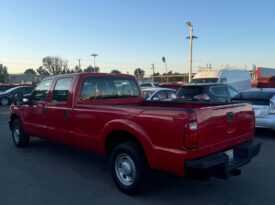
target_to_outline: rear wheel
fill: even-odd
[[[12,126],[12,137],[14,144],[17,147],[21,147],[19,148],[25,147],[29,145],[30,136],[24,133],[24,131],[19,120],[17,119],[13,121]]]
[[[139,194],[144,184],[146,175],[148,172],[148,168],[143,150],[137,143],[133,142],[124,142],[126,143],[119,144],[114,150],[112,154],[111,161],[111,166],[112,176],[114,181],[120,190],[125,193],[131,195],[135,195]]]
[[[5,106],[9,105],[9,99],[7,97],[3,97],[3,99],[2,97],[0,101],[1,105]]]

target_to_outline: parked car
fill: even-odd
[[[146,88],[155,87],[159,87],[159,83],[153,82],[147,81],[149,82],[144,81],[146,82],[140,82],[139,84],[140,88]]]
[[[182,82],[174,82],[172,83],[162,83],[161,82],[160,87],[164,88],[168,88],[172,89],[177,90],[186,84]]]
[[[248,70],[234,69],[222,69],[220,70],[207,70],[196,73],[194,77],[191,82],[192,84],[201,83],[209,83],[226,84],[231,86],[237,90],[240,91],[248,89],[252,87],[250,74]]]
[[[139,193],[145,181],[149,168],[161,170],[181,176],[193,176],[194,173],[211,177],[227,178],[233,175],[240,174],[239,168],[248,163],[260,152],[261,144],[253,139],[254,133],[254,114],[251,105],[243,103],[233,104],[221,103],[217,104],[213,103],[180,103],[156,101],[144,101],[137,83],[133,76],[121,74],[112,75],[99,73],[80,73],[45,77],[29,96],[22,97],[19,93],[14,95],[15,103],[11,105],[9,122],[13,142],[16,147],[25,147],[29,144],[30,136],[40,137],[112,157],[111,158],[111,173],[114,181],[120,190],[131,195]],[[128,89],[121,89],[122,85],[127,85]]]
[[[7,90],[2,93],[0,93],[0,104],[4,106],[11,104],[11,103],[13,99],[14,94],[17,92],[22,92],[23,96],[25,94],[30,94],[32,92],[33,88],[32,86],[16,86],[18,87],[14,87]]]
[[[167,88],[146,88],[141,90],[142,94],[142,96],[146,99],[144,100],[151,101],[160,101],[172,99],[176,98],[176,90]]]
[[[233,88],[233,87],[229,85],[219,84],[200,84],[192,85],[194,84],[189,84],[184,86],[183,86],[177,91],[176,96],[177,99],[190,100],[203,100],[217,102],[224,102],[232,100],[230,99],[232,98],[238,94],[238,91]]]
[[[275,89],[273,88],[253,88],[255,89],[250,89],[246,91],[244,91],[240,93],[231,100],[234,102],[247,102],[251,104],[252,104],[255,113],[256,123],[256,127],[259,128],[266,128],[271,129],[275,131]]]

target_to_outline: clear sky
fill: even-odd
[[[194,26],[194,32],[199,38],[194,41],[193,57],[195,71],[197,66],[204,66],[208,63],[217,66],[228,64],[232,66],[251,68],[253,63],[258,66],[275,67],[275,1],[261,0],[146,0],[19,0],[0,0],[0,62],[8,67],[10,73],[19,73],[28,68],[38,68],[42,63],[42,58],[46,56],[59,56],[68,60],[70,68],[76,66],[80,57],[82,66],[93,65],[93,59],[89,54],[97,53],[96,63],[103,72],[110,72],[113,68],[133,74],[134,69],[140,67],[145,70],[147,76],[152,73],[151,64],[155,63],[155,72],[165,73],[165,68],[161,60],[162,56],[166,57],[169,71],[188,72],[188,40],[184,38],[188,35],[188,28],[185,23],[190,20]]]

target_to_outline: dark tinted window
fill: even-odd
[[[177,98],[192,99],[193,99],[194,96],[198,95],[203,93],[204,89],[202,86],[186,86],[181,88],[177,91],[176,96]]]
[[[275,94],[275,92],[267,92],[257,91],[254,91],[250,92],[243,92],[234,97],[233,100],[234,101],[246,102],[255,105],[269,105],[270,101],[270,100]]]
[[[33,88],[31,87],[25,87],[23,93],[26,94],[30,94],[32,92]]]
[[[229,94],[231,98],[236,96],[238,93],[238,91],[230,87],[226,88],[228,89]]]
[[[72,82],[72,78],[63,78],[58,80],[53,91],[53,94],[52,101],[61,102],[66,102],[68,97],[69,90],[71,89]]]
[[[228,92],[227,87],[223,86],[212,86],[214,87],[210,87],[210,92],[211,92],[215,95],[221,97],[230,97],[230,96]]]
[[[253,99],[264,100],[269,100],[271,99],[274,94],[275,96],[275,92],[265,92],[257,91],[254,91],[250,92],[243,92],[237,95],[235,98],[249,100]]]

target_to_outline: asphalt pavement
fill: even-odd
[[[133,205],[138,204],[166,204],[211,205],[215,204],[220,205],[253,205],[251,204],[262,205],[275,204],[275,133],[270,131],[260,130],[256,131],[256,138],[263,142],[262,150],[259,156],[249,164],[242,168],[242,175],[230,178],[226,180],[218,179],[214,179],[203,181],[179,178],[165,173],[155,172],[143,195],[136,197],[130,197],[120,192],[113,183],[109,170],[109,162],[107,158],[78,150],[59,144],[39,139],[32,139],[29,147],[22,149],[15,148],[12,141],[10,131],[8,127],[8,107],[0,106],[0,205],[12,205],[16,204],[25,205],[46,205],[56,204],[60,205],[111,204],[129,204]]]

